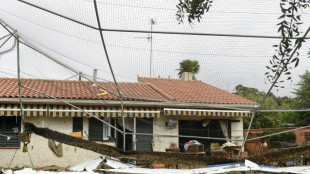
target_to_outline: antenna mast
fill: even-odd
[[[148,38],[150,41],[150,72],[149,79],[149,83],[151,82],[152,72],[152,68],[153,50],[152,52],[153,48],[153,36],[152,38],[153,25],[157,24],[156,23],[154,19],[152,17],[150,21],[151,23],[151,32],[149,37]]]

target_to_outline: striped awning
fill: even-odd
[[[225,110],[209,110],[191,109],[181,109],[165,108],[164,110],[164,114],[166,115],[185,116],[202,116],[221,117],[250,117],[251,111],[243,111]]]
[[[100,117],[121,117],[121,107],[117,106],[76,106],[82,110],[77,109],[71,106],[65,105],[47,105],[23,104],[23,111],[25,116],[38,116],[61,117],[89,117],[93,116]],[[124,107],[124,117],[134,117],[147,118],[160,117],[160,109],[151,107]],[[21,116],[20,109],[20,104],[0,104],[0,116]]]

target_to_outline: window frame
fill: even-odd
[[[83,117],[73,117],[72,122],[72,132],[79,132],[81,131],[83,137],[84,120]],[[77,124],[82,124],[80,125],[75,125]],[[79,129],[80,128],[82,129]]]
[[[21,123],[21,117],[19,116],[0,116],[0,134],[4,135],[6,136],[0,136],[1,141],[0,142],[0,149],[19,149],[20,147],[20,141]],[[7,128],[7,125],[9,120],[11,121],[15,121],[16,124],[12,126],[10,127],[12,128]],[[14,128],[16,127],[18,128],[18,132],[17,134],[13,133],[12,127],[13,128]],[[7,146],[6,142],[10,142],[8,143],[12,145]],[[10,136],[10,140],[7,140],[7,136]],[[16,122],[15,120],[17,120],[17,124]]]
[[[95,118],[90,117],[88,121],[88,140],[91,141],[105,141],[109,140],[109,137],[111,137],[111,127],[102,122],[98,123],[100,121]],[[99,134],[100,137],[101,135],[101,138],[99,138],[94,135],[92,135],[92,131],[96,131],[95,130],[90,128],[93,126],[97,126],[100,127],[99,130],[100,131],[102,130],[101,134]],[[99,118],[109,123],[111,123],[111,118],[101,117]],[[95,123],[94,122],[96,121],[98,125],[91,125],[91,122]],[[101,125],[99,124],[101,123]],[[98,134],[96,135],[98,136]]]

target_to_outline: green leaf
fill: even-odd
[[[295,64],[295,69],[297,67],[299,63],[299,59],[298,58]]]
[[[298,58],[294,58],[291,62],[291,63],[295,62]]]

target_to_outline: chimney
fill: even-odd
[[[82,72],[79,72],[78,77],[79,75],[79,81],[83,80],[82,79],[81,75],[82,77]]]
[[[187,81],[193,81],[193,73],[189,72],[183,72],[181,78],[182,80]]]
[[[97,69],[93,69],[93,82],[96,82],[97,80]]]

